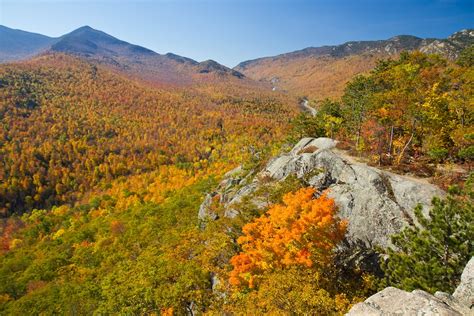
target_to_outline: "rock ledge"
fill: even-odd
[[[409,292],[392,287],[389,287],[373,295],[363,302],[354,305],[346,315],[351,316],[377,316],[400,315],[474,315],[474,256],[466,266],[463,272],[460,283],[453,295],[442,292],[437,292],[433,295],[421,290],[417,290]]]
[[[390,236],[401,231],[407,225],[417,225],[414,209],[417,204],[421,204],[426,214],[431,206],[431,199],[435,196],[443,196],[444,192],[437,187],[421,180],[398,175],[356,162],[342,152],[336,149],[336,141],[328,138],[302,138],[291,151],[272,159],[258,175],[252,178],[248,177],[230,176],[223,181],[216,191],[207,196],[199,211],[199,219],[204,220],[215,220],[217,217],[210,206],[212,197],[218,198],[225,211],[224,216],[229,217],[238,216],[238,211],[234,210],[233,205],[240,202],[244,197],[253,193],[261,186],[260,179],[271,179],[271,181],[281,181],[290,175],[295,175],[320,191],[329,190],[329,195],[335,199],[341,217],[347,219],[349,223],[348,234],[348,241],[371,247],[375,245],[385,247],[391,245]],[[263,201],[254,200],[255,204],[262,208],[268,207]]]

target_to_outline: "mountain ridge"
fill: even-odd
[[[0,62],[11,61],[11,60],[28,58],[44,50],[54,42],[55,38],[40,34],[6,27],[7,26],[0,25]]]
[[[23,52],[19,54],[20,50],[15,48],[15,41],[19,41],[17,47],[25,47],[23,37],[33,38],[30,33],[2,26],[0,33],[8,34],[8,42],[0,42],[0,62],[6,62],[19,61],[43,54],[54,53],[63,53],[73,55],[90,61],[109,66],[114,69],[154,83],[170,85],[186,85],[203,82],[220,80],[224,76],[230,79],[244,79],[244,75],[235,70],[229,68],[214,61],[199,62],[187,57],[177,55],[173,53],[160,54],[147,48],[124,41],[104,32],[85,25],[59,37],[55,38],[40,35],[41,45],[31,45]],[[8,53],[2,55],[2,51],[8,51]],[[7,50],[13,45],[13,49]]]
[[[210,59],[202,62],[172,53],[161,54],[147,48],[124,41],[104,32],[85,25],[56,38],[0,26],[0,63],[27,59],[44,53],[57,52],[75,55],[93,62],[106,65],[114,69],[144,80],[159,84],[185,86],[197,83],[221,82],[223,78],[227,80],[244,80],[250,84],[271,87],[275,90],[290,91],[294,94],[307,96],[318,99],[340,96],[347,81],[354,76],[368,71],[374,67],[379,59],[396,57],[403,51],[419,50],[425,53],[437,53],[454,60],[462,49],[474,43],[474,29],[465,29],[454,33],[445,39],[422,38],[411,35],[397,35],[385,40],[363,41],[351,41],[338,45],[329,45],[317,47],[310,47],[274,56],[258,58],[241,62],[235,68],[229,68]]]
[[[464,48],[474,44],[474,29],[465,29],[454,33],[445,39],[436,39],[430,38],[424,39],[410,35],[397,35],[386,40],[366,41],[351,41],[338,45],[315,47],[308,47],[304,49],[273,56],[244,61],[237,65],[234,69],[255,80],[272,84],[274,90],[286,90],[301,96],[305,96],[316,99],[335,98],[341,96],[345,85],[353,76],[367,72],[374,67],[380,59],[395,58],[403,51],[414,51],[418,50],[424,53],[442,55],[453,61]]]
[[[89,52],[80,50],[84,48],[79,45],[84,44],[87,48],[96,50],[100,48],[96,43],[97,42],[105,46],[109,47],[108,51],[114,53],[119,53],[109,48],[116,48],[128,50],[132,53],[150,54],[152,55],[157,53],[151,50],[141,46],[128,43],[128,42],[118,39],[102,31],[94,29],[89,26],[84,26],[60,37],[58,41],[51,46],[51,50],[60,52],[85,53]]]
[[[234,69],[239,68],[243,68],[247,65],[260,60],[287,57],[305,57],[309,55],[318,56],[329,55],[333,57],[344,57],[356,53],[361,53],[362,50],[367,53],[382,52],[380,51],[371,51],[371,49],[377,49],[384,44],[390,44],[400,46],[405,49],[413,49],[422,48],[436,42],[456,41],[459,35],[464,35],[469,32],[470,44],[474,44],[474,29],[463,29],[452,34],[445,39],[431,38],[422,38],[407,34],[396,35],[384,40],[372,40],[348,41],[341,44],[316,46],[311,46],[301,49],[272,56],[262,57],[257,58],[244,61],[235,66]],[[387,52],[392,52],[398,47],[387,47]],[[356,46],[357,50],[352,50],[352,46]],[[361,45],[366,45],[365,47],[361,47]]]

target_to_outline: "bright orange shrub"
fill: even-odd
[[[237,239],[243,251],[230,260],[234,268],[230,274],[230,284],[238,286],[244,285],[251,288],[255,287],[258,276],[267,270],[278,268],[284,268],[294,265],[300,265],[311,267],[316,264],[326,264],[330,259],[334,248],[344,237],[347,225],[346,221],[341,221],[336,215],[337,210],[333,199],[328,198],[326,194],[314,199],[315,188],[303,188],[294,193],[289,193],[284,196],[282,205],[274,205],[263,215],[242,228],[244,235]]]

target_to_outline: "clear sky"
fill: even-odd
[[[474,0],[354,0],[350,1],[334,0],[178,0],[135,1],[131,0],[74,0],[0,0],[0,24],[10,27],[57,37],[86,24],[123,40],[149,48],[159,53],[171,52],[198,60],[213,59],[228,66],[234,66],[240,61],[297,50],[310,46],[337,44],[352,40],[363,40],[384,39],[401,34],[409,34],[421,37],[445,37],[463,28],[474,28]]]

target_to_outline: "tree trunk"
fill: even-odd
[[[403,148],[400,154],[397,159],[396,164],[399,165],[401,161],[401,160],[403,157],[405,151],[411,142],[414,136],[414,133],[412,133],[409,140],[408,141]]]
[[[393,138],[394,130],[394,126],[392,125],[390,129],[390,136],[388,152],[389,157],[393,156],[392,155],[392,150]]]
[[[356,142],[356,151],[359,152],[360,135],[361,133],[361,125],[360,123],[357,131]]]

